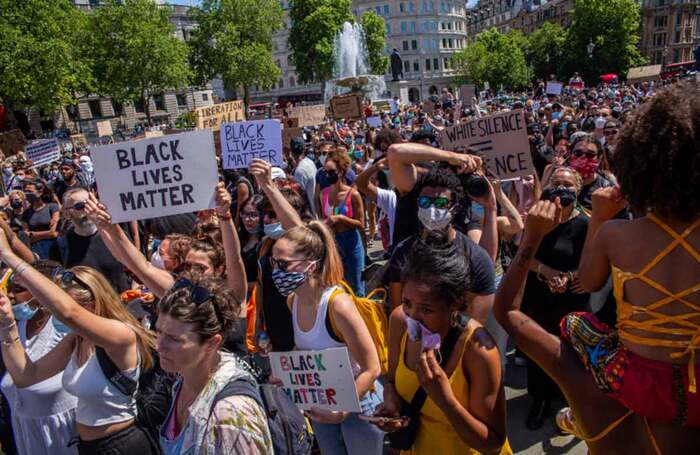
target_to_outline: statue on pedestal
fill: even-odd
[[[390,57],[390,61],[392,74],[392,81],[400,81],[403,77],[403,64],[402,59],[398,50],[395,47]]]

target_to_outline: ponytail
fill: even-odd
[[[343,277],[343,268],[341,259],[336,246],[335,238],[327,226],[322,221],[314,220],[303,226],[298,226],[287,231],[281,238],[286,240],[294,244],[295,248],[306,260],[313,261],[318,261],[315,274],[320,281],[323,287],[330,287],[340,284]]]

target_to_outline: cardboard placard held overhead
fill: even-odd
[[[110,121],[109,120],[105,120],[96,123],[97,128],[99,137],[112,136],[113,134],[112,126]]]
[[[221,123],[243,121],[246,119],[245,112],[245,108],[243,100],[235,100],[237,101],[226,102],[196,109],[195,111],[196,121],[196,127],[199,129],[210,128],[214,131],[218,131],[221,127]]]
[[[289,148],[292,139],[296,137],[303,137],[303,129],[299,127],[294,128],[284,128],[282,131],[282,141],[283,147]]]
[[[282,130],[281,123],[276,120],[260,120],[232,123],[223,123],[220,130],[222,157],[222,164],[224,169],[235,169],[248,168],[253,159],[261,159],[275,166],[283,166]]]
[[[283,120],[282,125],[283,123],[283,128],[287,129],[288,128],[295,128],[300,127],[299,120],[299,118],[293,117],[288,117]]]
[[[32,161],[32,167],[35,168],[59,159],[61,156],[61,150],[57,139],[38,140],[26,145],[25,148],[26,159]]]
[[[353,372],[346,347],[313,351],[270,352],[269,356],[273,375],[283,382],[282,388],[296,406],[303,411],[314,407],[330,411],[360,412],[360,406],[355,385]]]
[[[7,157],[12,156],[23,149],[25,144],[27,144],[27,140],[21,130],[17,129],[14,129],[0,134],[0,151]]]
[[[326,114],[325,105],[298,106],[294,107],[289,110],[288,115],[291,118],[299,118],[298,126],[303,127],[312,126],[316,126],[324,123]]]
[[[184,133],[154,138],[117,143],[93,148],[91,155],[94,163],[94,170],[101,201],[106,205],[114,223],[192,212],[215,207],[215,188],[218,182],[218,174],[211,131],[191,131]]]
[[[343,95],[337,95],[332,98],[330,102],[331,106],[331,111],[334,119],[353,119],[362,117],[362,95],[358,93],[350,93]]]
[[[493,175],[500,180],[504,180],[534,174],[534,170],[527,133],[526,121],[522,109],[511,111],[477,119],[455,125],[444,130],[441,136],[441,145],[444,150],[453,150],[458,147],[472,147],[478,150],[480,155]]]
[[[468,84],[460,86],[460,99],[466,104],[471,104],[473,99],[476,94],[476,88],[474,84]]]
[[[87,140],[84,134],[74,134],[70,136],[70,140],[74,147],[85,147],[88,145]]]
[[[546,89],[546,94],[549,95],[553,95],[557,96],[561,95],[561,94],[563,87],[563,83],[557,82],[547,82]]]

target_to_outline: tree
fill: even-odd
[[[513,34],[505,35],[500,34],[496,29],[492,28],[478,36],[477,41],[453,56],[453,63],[458,75],[457,83],[472,83],[483,87],[486,81],[494,88],[514,89],[524,87],[528,81],[528,71],[519,36]]]
[[[67,0],[0,0],[0,93],[0,101],[6,106],[10,127],[14,126],[13,112],[19,108],[34,106],[45,112],[50,112],[59,106],[75,104],[77,95],[91,87],[92,75],[87,61],[78,46],[82,41],[86,16]]]
[[[249,105],[249,88],[254,85],[267,89],[273,86],[281,76],[281,69],[275,64],[272,52],[272,35],[282,27],[283,13],[278,0],[205,0],[200,7],[193,10],[192,15],[199,25],[189,43],[191,51],[190,61],[196,75],[195,79],[200,85],[217,76],[221,76],[226,87],[236,89],[243,86],[245,103]]]
[[[386,42],[386,37],[387,31],[384,19],[375,12],[371,10],[366,10],[361,17],[361,22],[365,36],[365,41],[368,54],[369,66],[369,71],[373,74],[382,75],[386,72],[389,60],[387,56],[383,55]]]
[[[587,81],[597,82],[599,75],[610,72],[625,75],[630,67],[642,65],[646,62],[637,49],[640,15],[640,5],[634,0],[578,0],[575,5],[573,22],[568,31],[564,49],[564,72],[567,76],[578,70]],[[592,42],[595,46],[590,58],[588,54],[587,47]]]
[[[128,101],[132,102],[141,101],[145,109],[148,123],[151,124],[150,100],[153,96],[166,90],[185,87],[190,79],[191,73],[187,61],[188,46],[174,35],[175,29],[169,21],[167,7],[159,7],[151,0],[109,0],[106,5],[90,15],[90,43],[99,93],[106,95],[119,102]]]
[[[558,24],[549,22],[545,22],[542,26],[536,30],[527,37],[526,61],[532,67],[535,77],[547,79],[549,75],[554,74],[561,75],[561,71],[563,64],[563,55],[566,42],[566,31]]]
[[[326,81],[332,78],[334,61],[333,56],[335,35],[341,30],[343,22],[355,22],[351,10],[351,0],[291,0],[289,13],[292,20],[292,24],[288,41],[292,51],[291,55],[300,83],[308,83],[321,82],[324,86]]]

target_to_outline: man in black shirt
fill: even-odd
[[[79,265],[90,267],[102,273],[110,283],[116,292],[119,293],[130,288],[128,278],[124,271],[122,264],[117,261],[105,245],[97,230],[97,226],[87,218],[85,211],[85,202],[89,196],[88,190],[80,188],[74,188],[67,191],[64,196],[64,208],[72,226],[65,235],[59,238],[58,242],[64,267],[68,268]]]
[[[61,163],[59,169],[62,179],[55,182],[54,191],[59,200],[63,201],[67,191],[74,188],[83,188],[88,189],[89,185],[88,180],[84,174],[78,172],[74,163],[71,159],[64,159]]]

